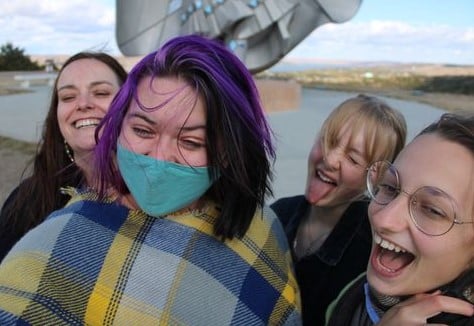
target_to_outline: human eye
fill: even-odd
[[[111,92],[107,91],[99,91],[101,92],[97,92],[96,91],[95,96],[100,97],[109,97],[111,94]]]
[[[180,140],[180,143],[183,148],[189,150],[199,150],[203,148],[205,148],[205,142],[199,139],[189,138],[184,138]]]
[[[106,89],[102,89],[100,90],[96,90],[94,93],[95,96],[102,97],[108,97],[112,94],[111,90]]]
[[[69,102],[73,101],[76,97],[76,95],[77,94],[68,92],[58,93],[58,98],[60,102]]]
[[[386,182],[382,181],[378,186],[378,189],[380,193],[388,197],[393,198],[397,196],[399,192],[399,188],[395,185],[388,182]]]
[[[350,155],[346,155],[347,160],[352,164],[354,165],[361,166],[363,165],[362,161],[363,160],[358,157],[348,154]]]
[[[450,221],[452,218],[449,213],[449,205],[444,203],[441,201],[437,201],[429,200],[425,198],[414,198],[412,204],[416,206],[417,210],[425,217],[431,220],[436,221]]]
[[[154,134],[153,133],[150,129],[144,127],[138,126],[133,126],[131,129],[133,130],[134,134],[142,138],[152,138]]]

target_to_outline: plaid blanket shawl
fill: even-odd
[[[68,206],[54,213],[42,224],[28,233],[12,250],[0,265],[0,324],[67,325],[285,325],[300,324],[300,305],[299,290],[293,273],[288,245],[281,226],[270,210],[257,212],[249,230],[243,238],[222,242],[212,235],[212,226],[218,212],[212,202],[200,211],[184,212],[163,218],[153,218],[137,210],[131,210],[112,202],[97,202],[93,193],[82,193],[74,196]]]

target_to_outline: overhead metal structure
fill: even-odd
[[[116,37],[120,51],[127,56],[143,55],[155,50],[172,37],[189,34],[198,34],[223,40],[231,50],[235,52],[250,70],[255,73],[269,68],[280,60],[316,28],[327,23],[342,23],[351,19],[359,9],[362,0],[134,0],[116,0]]]

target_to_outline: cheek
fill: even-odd
[[[208,166],[208,159],[206,150],[204,150],[199,153],[196,153],[196,154],[193,158],[194,163],[192,164],[195,166]]]
[[[377,215],[382,208],[386,206],[382,206],[376,203],[372,200],[371,200],[368,207],[368,213],[369,221],[372,227],[377,224],[377,218],[376,220]]]
[[[314,164],[323,159],[322,151],[320,146],[319,143],[315,143],[311,149],[310,153],[309,154],[308,161],[309,165],[310,165]]]
[[[125,148],[131,151],[138,153],[145,153],[142,151],[142,147],[146,147],[144,145],[144,140],[136,136],[131,129],[124,126],[118,138],[118,143]]]
[[[105,113],[109,110],[111,102],[112,102],[113,98],[114,97],[109,97],[111,98],[101,99],[97,100],[97,105],[99,109]]]
[[[59,126],[61,131],[63,131],[63,129],[67,123],[68,116],[69,116],[72,111],[69,107],[68,105],[60,104],[57,107],[57,114],[56,114]]]
[[[342,178],[344,183],[352,188],[356,188],[362,191],[364,191],[366,187],[365,184],[365,171],[362,170],[357,168],[351,167],[344,167],[341,169],[342,173]]]
[[[379,205],[378,205],[371,200],[368,207],[368,215],[371,222],[372,222],[372,217],[379,209],[380,208]]]

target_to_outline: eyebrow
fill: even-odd
[[[128,115],[128,119],[137,118],[143,120],[148,123],[152,125],[157,125],[157,122],[154,121],[149,118],[145,115],[138,112],[133,112],[135,113],[131,113]],[[193,125],[189,126],[189,125],[182,126],[181,125],[179,129],[183,131],[191,131],[199,129],[206,129],[206,125],[200,124],[196,124],[198,125]]]
[[[95,81],[90,84],[91,87],[98,86],[96,85],[106,84],[111,86],[115,86],[110,82],[105,80],[101,81],[103,80],[99,81]],[[73,84],[67,84],[63,86],[62,86],[57,89],[58,92],[65,89],[73,89],[78,88]]]
[[[191,131],[199,129],[206,129],[206,126],[201,124],[200,125],[188,126],[183,126],[181,129],[181,130],[186,131]]]
[[[140,113],[135,112],[133,113],[128,114],[128,119],[137,118],[138,118],[145,121],[146,122],[152,125],[156,125],[157,123],[146,116]]]
[[[351,146],[350,146],[347,148],[348,152],[352,152],[356,154],[365,159],[365,155],[364,152],[361,151],[355,147]]]

